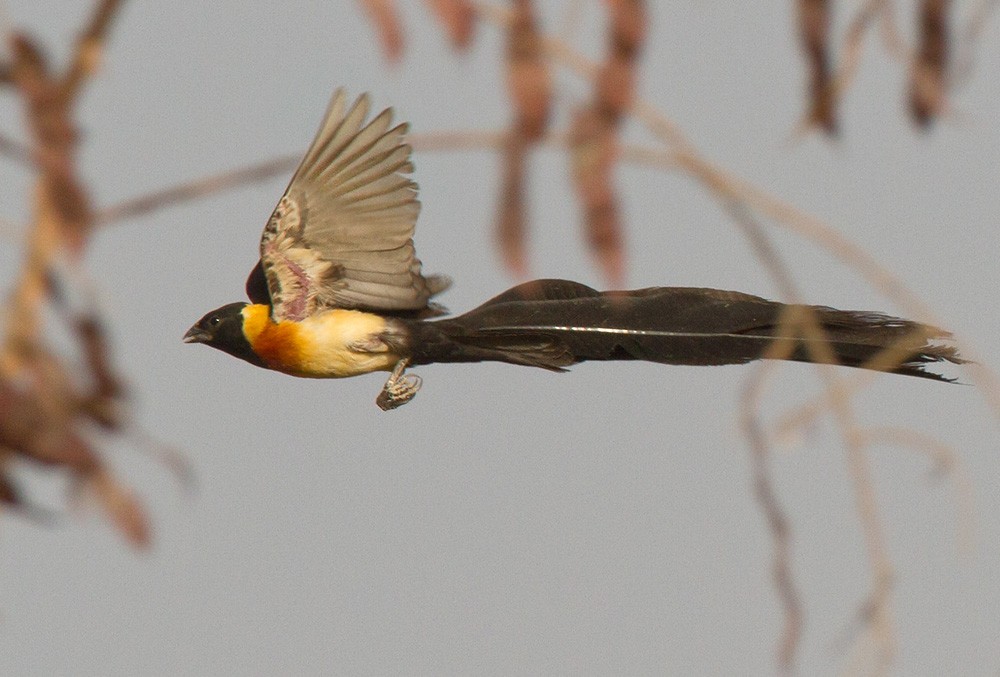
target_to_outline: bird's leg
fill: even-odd
[[[422,379],[414,374],[404,374],[406,368],[409,364],[409,358],[404,358],[397,362],[382,390],[376,399],[376,404],[384,411],[397,408],[408,402],[416,395],[422,384]]]

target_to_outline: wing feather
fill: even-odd
[[[409,161],[411,150],[408,145],[393,145],[387,149],[375,148],[367,149],[365,155],[339,167],[333,167],[330,171],[322,173],[321,178],[327,181],[336,181],[343,185],[349,183],[351,179],[376,169],[377,175],[382,175],[405,169]],[[385,140],[395,142],[399,140],[388,138]]]
[[[314,146],[318,144],[315,153],[308,153],[295,176],[306,175],[311,173],[321,171],[342,154],[343,149],[360,130],[369,109],[369,96],[361,95],[347,112],[343,113],[343,106],[331,106],[331,112],[339,116],[338,119],[326,119],[321,126],[320,135],[314,141]],[[334,96],[347,98],[342,89],[338,90]]]
[[[332,161],[327,165],[318,165],[316,178],[326,180],[333,178],[346,168],[359,164],[363,166],[376,162],[386,154],[391,152],[398,144],[397,134],[386,134],[391,122],[391,109],[386,109],[367,126],[340,148]]]
[[[407,176],[413,169],[410,146],[405,143],[406,123],[392,126],[392,109],[385,109],[366,124],[370,106],[368,95],[361,96],[349,106],[343,89],[335,91],[316,136],[266,226],[260,243],[261,261],[275,318],[299,320],[324,308],[337,307],[389,311],[422,311],[430,308],[429,299],[449,286],[444,276],[424,277],[411,240],[420,209],[416,184]]]

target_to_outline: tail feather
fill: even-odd
[[[600,292],[579,283],[557,280],[540,280],[516,286],[462,316],[420,324],[413,363],[499,361],[558,370],[579,362],[593,360],[637,360],[680,365],[711,365],[740,364],[761,358],[774,340],[785,335],[781,312],[789,306],[747,294],[703,288],[652,288],[619,292]],[[963,363],[955,348],[945,343],[951,335],[934,327],[878,313],[840,310],[812,305],[823,333],[823,340],[838,365],[865,367],[887,349],[894,352],[886,371],[938,380],[950,380],[923,367],[938,362]],[[798,337],[787,360],[817,362],[817,352]]]

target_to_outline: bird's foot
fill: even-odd
[[[397,408],[410,401],[419,390],[422,384],[422,379],[417,375],[404,373],[409,361],[405,359],[397,362],[382,390],[376,399],[376,403],[384,412]]]

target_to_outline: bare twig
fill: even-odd
[[[741,419],[742,428],[747,436],[752,454],[753,482],[755,496],[768,525],[772,542],[772,575],[784,615],[784,626],[779,644],[778,661],[784,673],[792,673],[802,633],[804,618],[801,599],[795,584],[791,564],[791,530],[787,516],[781,506],[775,489],[770,468],[770,450],[758,416],[760,389],[763,383],[763,375],[772,363],[764,362],[755,369],[753,375],[745,381],[740,398],[743,403]],[[772,344],[776,351],[782,348],[777,341]]]
[[[791,535],[788,520],[778,501],[773,485],[769,462],[771,451],[762,427],[759,410],[767,368],[763,366],[754,370],[746,382],[741,395],[741,423],[750,443],[752,454],[755,495],[768,524],[772,541],[774,582],[784,611],[784,629],[779,643],[778,661],[783,673],[793,673],[802,632],[804,617],[800,597],[794,582],[791,563]],[[740,204],[727,201],[726,206],[743,229],[756,255],[764,262],[783,295],[792,303],[798,298],[798,293],[787,269],[770,239]],[[803,307],[788,305],[779,321],[779,326],[789,327],[780,338],[771,343],[765,353],[766,358],[781,359],[790,357],[795,349],[793,326],[801,319],[794,309]]]
[[[159,209],[202,197],[206,197],[239,186],[262,181],[289,173],[296,167],[301,157],[296,155],[281,157],[243,169],[216,174],[137,198],[96,211],[94,217],[95,224],[106,225],[146,215]]]

